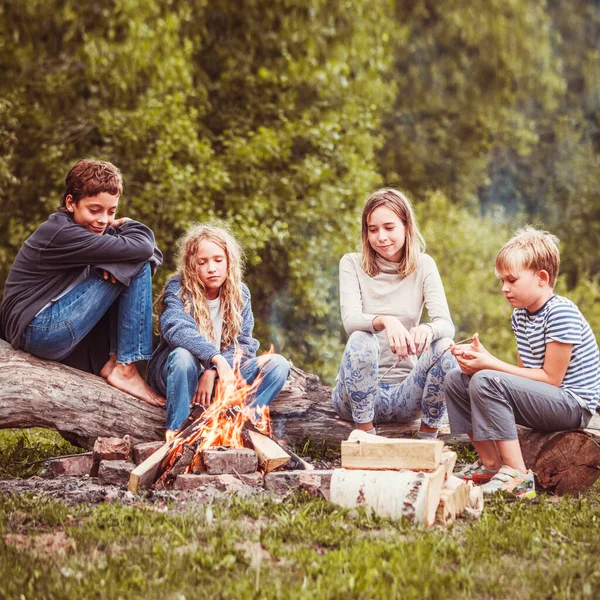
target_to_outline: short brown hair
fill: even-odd
[[[530,269],[536,271],[545,270],[549,275],[549,285],[554,288],[558,276],[560,263],[559,240],[556,236],[546,231],[540,230],[529,225],[516,232],[513,238],[502,247],[497,256],[495,269],[497,276],[508,275],[516,275],[520,269]]]
[[[118,168],[110,162],[90,159],[81,159],[71,169],[66,178],[66,187],[61,199],[61,203],[59,209],[66,210],[66,199],[70,194],[76,204],[82,199],[87,197],[94,196],[104,192],[117,196],[121,195],[123,191],[122,175]]]
[[[398,267],[398,274],[402,277],[407,277],[417,269],[420,254],[425,250],[425,242],[418,228],[412,205],[406,196],[400,191],[389,188],[385,188],[376,191],[367,199],[362,215],[362,244],[361,265],[364,272],[373,277],[380,272],[376,262],[377,254],[370,244],[368,239],[369,235],[368,220],[372,212],[382,206],[389,208],[398,216],[405,228],[405,242]]]

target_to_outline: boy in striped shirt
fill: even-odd
[[[518,232],[500,251],[496,259],[496,273],[502,282],[502,292],[513,307],[512,326],[517,342],[518,366],[506,363],[489,354],[475,333],[472,344],[453,346],[452,350],[460,368],[449,372],[444,382],[450,426],[453,434],[469,434],[479,455],[479,460],[462,471],[460,475],[482,485],[484,493],[506,490],[520,497],[535,497],[534,474],[525,466],[517,435],[516,423],[543,431],[559,431],[586,427],[596,408],[600,391],[600,368],[598,347],[591,328],[574,303],[564,297],[555,295],[553,289],[558,275],[560,260],[557,238],[547,232],[527,227]]]

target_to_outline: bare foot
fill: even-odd
[[[100,376],[107,379],[110,374],[113,370],[116,364],[117,357],[116,354],[111,354],[108,360],[103,367],[100,373]]]
[[[165,435],[165,440],[166,442],[170,442],[175,437],[176,433],[176,431],[174,430],[166,430]]]
[[[159,395],[149,386],[143,380],[134,364],[122,364],[118,363],[107,378],[107,382],[114,387],[128,393],[141,400],[151,405],[160,407],[165,406],[166,400]]]

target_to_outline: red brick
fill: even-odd
[[[115,438],[117,437],[108,438],[98,437],[95,442],[93,452],[93,464],[91,472],[91,476],[97,476],[100,462],[106,460],[121,460],[125,461],[129,459],[131,451],[132,443],[128,435],[123,438]]]
[[[53,460],[46,463],[46,470],[49,476],[56,477],[63,475],[70,476],[78,476],[89,475],[92,467],[93,461],[92,455],[85,454],[84,455]]]
[[[99,466],[98,483],[102,485],[109,485],[128,486],[129,478],[131,472],[135,467],[134,463],[123,460],[102,460]]]
[[[199,488],[203,486],[213,486],[220,491],[228,491],[233,492],[242,490],[247,486],[255,488],[262,488],[263,484],[263,479],[262,474],[258,472],[250,474],[242,474],[238,475],[224,474],[218,475],[200,474],[196,475],[192,474],[181,475],[177,476],[173,486],[173,490],[191,490]]]
[[[161,441],[155,441],[151,442],[141,443],[134,446],[133,451],[133,456],[135,464],[138,465],[145,461],[146,459],[163,446],[165,442]]]
[[[257,456],[254,450],[246,448],[224,448],[216,447],[204,450],[202,454],[203,458],[204,467],[207,473],[212,475],[227,474],[248,474],[253,473],[257,470],[258,464]]]
[[[265,489],[280,494],[287,494],[291,491],[301,488],[307,489],[312,494],[319,495],[327,499],[330,499],[330,483],[333,470],[316,470],[312,471],[300,470],[292,471],[277,471],[269,473],[265,475]]]

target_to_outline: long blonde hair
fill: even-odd
[[[405,240],[398,268],[398,275],[405,278],[417,270],[420,254],[425,251],[425,242],[419,230],[412,206],[407,197],[400,191],[389,188],[385,188],[375,191],[367,200],[362,215],[362,241],[361,264],[363,271],[373,278],[380,270],[376,262],[377,254],[369,242],[368,219],[373,211],[383,206],[392,210],[399,218],[405,227]]]
[[[218,225],[208,224],[193,225],[178,242],[178,270],[170,278],[179,275],[183,286],[182,297],[185,306],[190,308],[191,313],[198,325],[198,331],[215,343],[216,337],[206,296],[206,290],[198,275],[199,271],[198,256],[200,245],[205,241],[211,241],[220,247],[225,253],[227,261],[227,276],[220,290],[221,311],[223,322],[221,338],[221,347],[223,348],[236,344],[236,339],[241,330],[243,304],[242,287],[243,253],[240,245],[223,223]],[[156,302],[159,319],[164,309],[164,301],[165,287]]]

